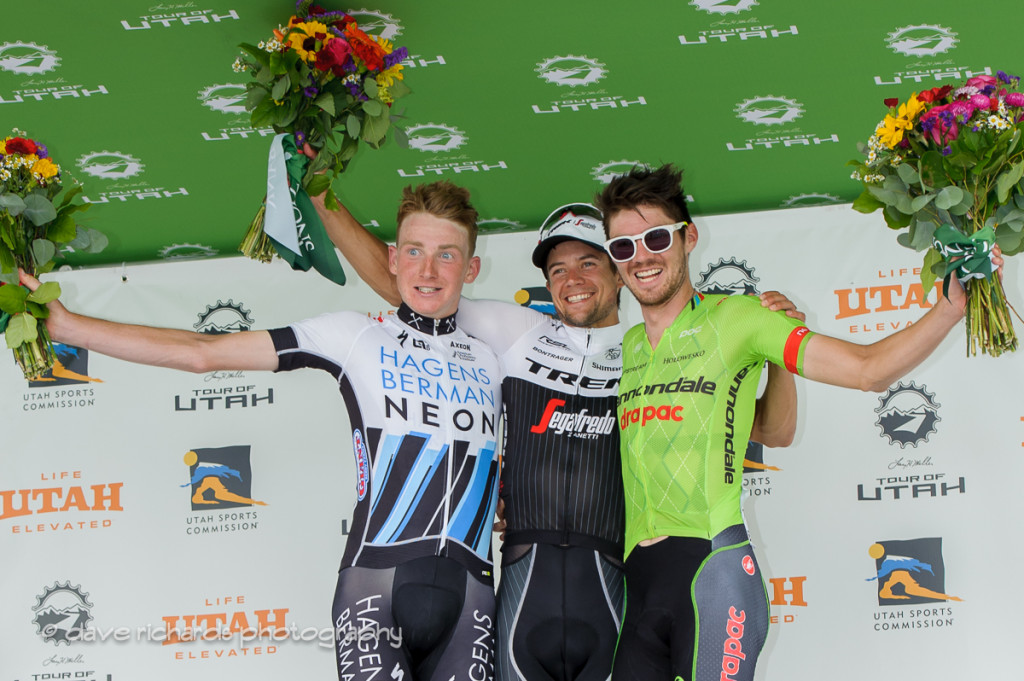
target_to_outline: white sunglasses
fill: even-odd
[[[620,236],[605,241],[604,247],[613,261],[621,263],[626,262],[634,258],[637,252],[636,242],[642,240],[645,248],[651,253],[660,253],[669,249],[672,245],[674,232],[684,228],[690,223],[686,220],[672,224],[652,227],[635,236]]]

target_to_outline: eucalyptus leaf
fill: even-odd
[[[47,239],[35,239],[32,243],[32,254],[35,262],[42,265],[52,260],[56,254],[56,248],[53,242]]]
[[[935,198],[936,194],[925,194],[914,198],[911,203],[912,212],[916,213],[920,211],[924,208]]]
[[[6,331],[6,342],[9,349],[13,349],[24,343],[36,340],[38,336],[36,319],[29,314],[23,313],[18,314],[14,314],[8,323]]]
[[[74,239],[67,243],[70,248],[76,251],[81,251],[85,252],[88,248],[91,241],[90,230],[84,227],[78,226],[76,235]]]
[[[897,168],[897,172],[902,180],[908,185],[911,185],[919,183],[921,178],[917,170],[908,163],[902,163]]]
[[[917,211],[913,210],[911,198],[908,194],[901,194],[903,193],[897,195],[897,200],[895,205],[896,209],[905,214],[910,215]]]
[[[374,78],[368,77],[363,80],[363,88],[367,97],[374,100],[378,95],[378,86]]]
[[[936,207],[943,209],[949,209],[958,204],[962,201],[964,194],[963,190],[954,185],[950,185],[943,188],[939,193],[935,201]]]
[[[354,139],[358,139],[360,134],[361,126],[360,120],[357,116],[350,114],[346,120],[346,129],[348,136]]]
[[[25,209],[25,202],[19,195],[11,193],[0,193],[0,209],[5,210],[12,216],[19,216]]]
[[[97,230],[86,228],[90,240],[89,244],[84,250],[88,253],[92,254],[99,253],[106,249],[109,243],[108,237],[103,233]]]
[[[884,205],[889,206],[893,206],[897,203],[898,195],[895,191],[888,190],[876,185],[869,185],[866,189],[866,191]]]
[[[1015,230],[1013,227],[1007,224],[1001,224],[996,229],[996,243],[1002,250],[1004,255],[1014,255],[1020,253],[1024,248],[1024,231],[1019,228]]]
[[[372,146],[379,144],[384,138],[390,125],[390,121],[387,115],[376,117],[367,117],[363,123],[361,136],[363,140]]]
[[[1024,162],[1019,162],[1011,166],[1011,168],[998,176],[996,182],[997,201],[1004,204],[1008,199],[1010,190],[1019,182],[1024,174]]]
[[[370,116],[375,117],[380,116],[384,109],[384,105],[382,105],[380,101],[374,99],[370,99],[363,102],[362,105],[363,110]]]
[[[41,226],[55,219],[57,215],[56,210],[51,201],[43,195],[34,193],[24,197],[25,207],[23,214],[29,220],[36,226]]]

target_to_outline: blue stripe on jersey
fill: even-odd
[[[487,485],[496,442],[488,441],[486,449],[481,449],[476,457],[470,484],[452,515],[448,535],[471,546],[477,554],[486,559],[490,540],[490,533],[484,533],[478,528],[477,536],[472,538],[464,536],[469,532],[482,507],[481,501],[486,496],[488,509],[493,508],[495,485]],[[485,535],[487,540],[481,546],[481,535]],[[489,526],[485,521],[480,527]]]
[[[448,449],[447,444],[438,450],[426,449],[431,437],[427,434],[413,432],[408,435],[423,439],[423,444],[395,502],[387,518],[378,533],[373,539],[373,543],[388,543],[396,540],[413,516],[424,493],[434,476],[440,469]]]

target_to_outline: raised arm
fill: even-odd
[[[938,301],[918,322],[873,344],[861,345],[822,335],[816,335],[809,339],[804,354],[803,370],[806,378],[825,383],[868,391],[881,392],[928,357],[963,316],[966,301],[962,287],[955,279],[950,287],[949,298],[940,293]]]
[[[797,417],[797,398],[794,377],[787,371],[769,362],[765,390],[761,397],[757,399],[750,439],[769,447],[783,447],[791,444],[795,436]],[[805,314],[796,309],[796,305],[783,294],[775,291],[770,291],[759,295],[763,307],[774,311],[783,310],[788,316],[804,321]]]
[[[175,329],[166,329],[118,323],[69,312],[58,300],[47,304],[51,314],[46,321],[47,329],[54,340],[84,348],[127,361],[200,373],[216,370],[275,370],[278,366],[278,358],[269,333],[265,331],[249,331],[220,335],[210,335]],[[38,280],[22,272],[20,281],[34,291],[39,285]]]

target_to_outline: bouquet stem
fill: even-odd
[[[967,356],[974,356],[978,350],[996,357],[1007,351],[1016,351],[1018,343],[1010,315],[1010,308],[1006,300],[1001,280],[996,275],[986,278],[969,280],[966,285],[967,304],[965,324],[967,336]]]
[[[37,335],[35,339],[24,342],[13,349],[15,359],[27,380],[37,380],[53,367],[55,358],[51,339],[45,325],[41,322],[37,327]]]
[[[266,209],[265,199],[250,225],[239,247],[239,252],[250,258],[265,263],[270,263],[277,252],[263,229]]]

